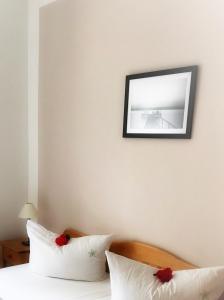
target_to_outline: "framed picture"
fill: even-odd
[[[124,111],[123,137],[150,138],[191,138],[193,112],[196,88],[197,71],[198,67],[196,66],[178,68],[132,75],[127,75],[126,80],[125,102]]]

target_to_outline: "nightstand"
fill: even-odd
[[[9,240],[0,242],[0,244],[2,247],[3,263],[3,267],[5,267],[17,265],[27,263],[29,262],[29,253],[30,251],[29,246],[24,246],[21,242],[25,239],[17,239],[15,240]]]

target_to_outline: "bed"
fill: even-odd
[[[0,299],[3,300],[60,300],[110,300],[110,282],[109,277],[102,281],[98,282],[82,282],[50,278],[42,277],[31,273],[29,269],[29,264],[25,264],[0,270]],[[187,262],[164,250],[147,244],[133,241],[119,241],[113,243],[110,250],[113,252],[150,265],[161,268],[169,266],[174,270],[190,269],[195,268],[195,266]],[[72,229],[69,229],[64,232],[74,237],[84,236],[84,234]]]
[[[0,270],[0,299],[5,300],[75,300],[110,300],[110,285],[109,278],[103,281],[99,282],[81,282],[59,279],[52,278],[48,278],[36,275],[30,272],[28,264],[21,265],[7,268]]]

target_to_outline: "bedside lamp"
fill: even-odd
[[[22,219],[30,220],[31,219],[36,219],[37,217],[37,211],[33,204],[31,203],[25,203],[25,204],[21,210],[18,217]],[[21,243],[24,245],[29,246],[29,238]]]

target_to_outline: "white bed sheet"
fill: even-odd
[[[25,264],[0,270],[0,299],[3,300],[110,300],[110,283],[109,278],[100,282],[81,282],[50,278],[46,278],[32,273],[29,268],[29,264]]]

